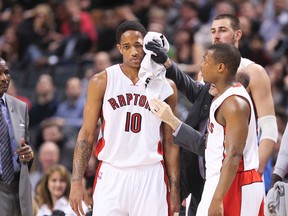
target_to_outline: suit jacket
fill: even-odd
[[[203,157],[205,152],[205,147],[206,137],[201,133],[195,129],[199,126],[200,122],[207,120],[209,115],[210,107],[213,97],[213,96],[209,94],[210,84],[204,84],[200,82],[194,81],[191,77],[186,74],[181,72],[174,62],[171,67],[167,69],[166,73],[166,77],[171,79],[176,83],[177,89],[181,91],[193,105],[185,121],[181,126],[179,131],[174,140],[174,143],[179,145],[185,149],[194,153]]]
[[[29,123],[28,109],[27,104],[9,95],[5,94],[7,107],[8,108],[11,121],[13,129],[15,141],[20,148],[20,139],[23,138],[25,139],[25,143],[29,143],[29,133],[28,129]],[[21,216],[33,216],[32,205],[32,194],[31,185],[29,177],[29,170],[28,166],[32,165],[32,160],[30,163],[26,164],[21,163],[20,177],[19,184],[19,199],[21,211]]]

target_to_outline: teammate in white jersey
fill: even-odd
[[[204,56],[204,60],[201,65],[204,81],[210,83],[214,83],[218,94],[211,105],[208,126],[208,137],[205,151],[206,165],[206,179],[201,200],[197,210],[197,215],[202,216],[224,215],[229,216],[263,215],[263,209],[264,187],[261,177],[257,171],[259,163],[257,139],[256,120],[252,101],[245,89],[241,84],[236,82],[236,74],[240,61],[240,54],[235,46],[228,44],[213,44],[207,51]],[[179,127],[179,119],[172,115],[171,111],[167,104],[156,99],[150,102],[153,111],[157,106],[157,112],[153,112],[175,130]]]
[[[263,215],[263,204],[264,190],[263,183],[260,176],[257,171],[259,161],[258,152],[256,122],[253,105],[249,96],[242,84],[236,83],[236,73],[241,59],[239,51],[232,45],[224,44],[215,44],[210,46],[204,56],[204,60],[201,66],[202,74],[204,81],[215,84],[218,94],[212,102],[210,111],[208,129],[208,136],[205,153],[206,163],[206,180],[201,200],[197,210],[197,215],[231,215],[235,216],[254,215]]]
[[[172,144],[173,137],[171,128],[163,123],[152,114],[145,93],[145,83],[139,82],[138,73],[144,54],[142,42],[146,32],[145,28],[137,21],[126,21],[119,26],[116,33],[117,47],[123,57],[123,63],[112,66],[92,77],[89,84],[84,114],[83,124],[79,132],[75,148],[71,181],[70,205],[78,215],[83,214],[81,207],[82,198],[87,202],[82,181],[92,149],[95,138],[95,133],[97,122],[100,117],[102,121],[102,132],[103,136],[96,146],[95,154],[100,161],[96,173],[93,197],[93,216],[126,216],[130,215],[137,216],[167,216],[180,211],[179,178],[179,147]],[[165,100],[169,103],[174,111],[177,102],[176,87],[172,85],[175,93]],[[163,151],[167,173],[164,168]]]

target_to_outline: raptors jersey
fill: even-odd
[[[147,98],[145,94],[145,85],[139,81],[135,84],[124,74],[119,65],[114,65],[106,69],[107,75],[107,85],[103,101],[102,110],[103,114],[102,135],[103,136],[96,148],[96,155],[98,159],[115,167],[129,167],[154,164],[162,160],[163,160],[160,139],[160,128],[161,120],[151,112]]]
[[[219,175],[221,170],[222,164],[226,154],[225,143],[225,128],[216,121],[215,116],[217,110],[221,105],[225,99],[232,95],[238,95],[246,99],[249,103],[251,108],[250,110],[251,112],[249,126],[246,142],[243,153],[242,161],[240,162],[240,166],[238,171],[242,171],[256,169],[258,168],[259,162],[257,140],[256,121],[252,102],[249,95],[245,89],[240,83],[236,85],[231,87],[216,99],[212,102],[210,110],[209,123],[208,129],[209,133],[207,141],[207,146],[205,151],[206,167],[206,177],[207,179],[215,175]]]
[[[251,64],[256,63],[246,58],[241,57],[240,66],[239,64],[238,70],[244,69]]]
[[[206,167],[206,179],[201,200],[197,210],[197,216],[206,216],[214,194],[219,182],[221,171],[223,161],[226,155],[225,142],[225,128],[216,121],[215,116],[217,109],[220,107],[224,100],[233,95],[238,95],[244,98],[249,102],[251,114],[246,142],[243,152],[242,158],[239,164],[238,170],[229,189],[223,199],[224,216],[250,216],[263,215],[263,208],[264,186],[261,177],[256,171],[259,162],[258,155],[257,137],[255,116],[253,106],[250,98],[244,87],[240,84],[236,84],[228,89],[221,95],[212,102],[210,110],[209,122],[208,129],[209,133],[207,141],[207,146],[205,151]]]

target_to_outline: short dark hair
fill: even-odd
[[[231,14],[221,14],[217,16],[212,20],[230,19],[228,20],[230,20],[230,24],[233,30],[236,31],[241,29],[241,27],[239,19],[235,16]]]
[[[225,64],[225,65],[231,74],[231,75],[235,75],[237,72],[239,65],[240,65],[241,57],[239,50],[233,45],[231,44],[227,44],[223,43],[221,44],[214,44],[208,47],[208,50],[211,50],[213,59],[218,63],[222,63]]]
[[[145,28],[140,22],[136,21],[126,21],[122,23],[121,23],[117,29],[116,36],[116,40],[119,45],[121,38],[121,37],[123,33],[130,30],[134,31],[138,31],[142,34],[143,38],[145,36],[147,32]]]

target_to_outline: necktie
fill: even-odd
[[[10,143],[10,139],[9,135],[8,126],[6,123],[4,116],[2,112],[2,106],[4,106],[4,103],[2,99],[0,99],[0,150],[2,158],[2,162],[1,160],[2,166],[2,180],[8,184],[12,182],[14,178],[14,169],[13,165],[11,148]]]

